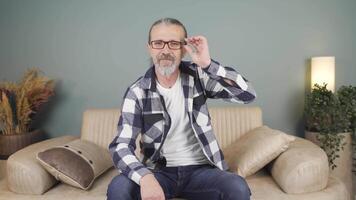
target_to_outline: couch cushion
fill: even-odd
[[[328,185],[324,190],[316,192],[301,194],[288,194],[283,192],[273,179],[268,172],[263,172],[261,171],[251,176],[247,177],[246,181],[251,189],[252,193],[251,199],[256,200],[320,200],[336,200],[334,199],[343,200],[348,200],[347,196],[348,194],[346,189],[342,182],[334,178],[329,177]],[[2,196],[7,200],[64,200],[106,200],[106,195],[107,187],[110,182],[118,173],[118,169],[111,168],[96,180],[90,189],[91,190],[83,190],[60,183],[47,192],[42,195],[30,195],[16,194],[9,191],[6,186],[6,180],[0,180],[0,200]]]
[[[222,148],[226,147],[241,137],[251,130],[258,127],[262,126],[262,112],[259,107],[235,106],[228,106],[226,107],[209,107],[209,112],[211,117],[211,121],[216,137],[219,142],[220,147]]]
[[[246,177],[256,172],[262,168],[271,161],[288,148],[290,142],[294,140],[294,137],[277,130],[271,129],[266,126],[261,126],[250,131],[243,136],[239,139],[227,147],[223,149],[224,155],[229,167],[231,171],[236,172],[242,177]]]
[[[262,110],[258,107],[250,107],[231,106],[227,107],[212,107],[208,109],[211,117],[211,122],[218,141],[221,147],[225,147],[233,142],[249,131],[257,127],[262,126]],[[81,133],[81,138],[92,142],[106,149],[110,143],[117,134],[117,125],[120,115],[120,109],[89,109],[84,112]],[[135,153],[138,157],[140,150],[139,145],[138,144]]]
[[[31,145],[18,151],[9,157],[7,164],[7,182],[8,188],[12,191],[17,193],[28,194],[42,194],[58,182],[54,177],[50,174],[37,162],[36,157],[37,153],[51,147],[63,144],[78,138],[74,136],[63,136],[61,137],[55,138],[47,140],[37,143]]]
[[[117,125],[119,120],[120,114],[120,109],[87,109],[83,114],[83,118],[81,132],[81,139],[87,140],[96,144],[103,148],[107,149],[110,143],[117,134]]]
[[[292,194],[298,194],[310,192],[319,191],[323,189],[327,186],[329,174],[329,170],[328,161],[326,154],[321,148],[311,142],[301,138],[297,138],[297,140],[291,143],[289,149],[280,155],[277,159],[270,163],[269,168],[274,179],[283,190],[284,192]]]
[[[79,139],[66,143],[60,146],[50,148],[44,151],[38,153],[37,158],[47,171],[51,173],[56,179],[68,184],[85,190],[89,189],[93,182],[96,177],[97,177],[108,169],[113,166],[110,155],[107,150],[102,148],[95,144],[91,142]]]

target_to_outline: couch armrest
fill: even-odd
[[[268,168],[277,184],[282,188],[284,192],[291,194],[296,194],[319,191],[323,189],[327,186],[329,175],[329,168],[327,156],[325,152],[321,148],[309,141],[305,139],[297,137],[295,141],[291,143],[287,151],[284,152],[272,162],[269,164]]]
[[[42,194],[45,192],[55,184],[57,183],[57,180],[44,169],[39,163],[36,159],[37,153],[51,147],[61,145],[69,142],[77,138],[79,138],[75,136],[64,136],[60,137],[46,140],[33,144],[18,151],[9,157],[7,164],[7,180],[8,188],[12,191],[16,193],[27,194]]]

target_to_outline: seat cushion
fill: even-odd
[[[251,199],[256,200],[320,200],[318,199],[327,200],[348,200],[347,196],[348,194],[344,184],[338,180],[330,177],[326,188],[321,191],[302,194],[287,194],[283,192],[273,179],[268,172],[260,171],[257,173],[246,178],[248,184],[251,189],[252,193]],[[16,194],[8,190],[6,186],[6,180],[0,180],[0,197],[6,197],[6,200],[64,200],[62,199],[71,200],[106,200],[106,195],[107,187],[111,180],[118,174],[118,169],[112,168],[96,179],[90,190],[83,190],[60,183],[47,192],[42,195],[32,195]]]
[[[94,182],[92,186],[89,190],[83,190],[75,187],[69,186],[71,185],[61,183],[57,184],[49,190],[42,195],[38,195],[18,194],[9,191],[6,185],[6,180],[0,180],[0,199],[3,200],[1,197],[6,197],[5,200],[106,200],[106,195],[107,187],[110,182],[112,178],[118,175],[118,170],[112,167],[103,174],[97,178]]]

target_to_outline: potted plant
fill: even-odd
[[[12,82],[1,82],[0,85],[0,158],[5,159],[16,151],[28,145],[43,139],[43,132],[40,130],[33,130],[32,123],[36,115],[44,103],[48,102],[49,98],[54,94],[54,88],[55,84],[54,81],[41,74],[39,70],[33,67],[26,72],[20,82],[16,83]]]
[[[351,124],[350,117],[348,113],[348,107],[343,104],[338,95],[326,89],[326,83],[322,86],[315,84],[310,94],[307,95],[306,99],[304,112],[306,121],[306,128],[305,137],[323,148],[327,155],[332,176],[339,178],[345,185],[350,195],[353,196],[352,181],[352,149]]]
[[[352,85],[348,86],[341,86],[338,91],[337,94],[341,105],[346,112],[346,115],[350,122],[350,129],[352,132],[352,147],[353,165],[352,170],[355,175],[356,173],[356,86],[350,86]]]
[[[346,114],[345,107],[341,105],[340,101],[336,95],[326,88],[326,83],[322,86],[315,84],[310,94],[306,97],[304,113],[306,121],[306,138],[311,140],[320,145],[324,150],[328,156],[329,164],[332,170],[337,167],[335,160],[340,157],[339,154],[340,150],[343,150],[345,145],[345,137],[351,134],[350,131],[350,123],[349,118]]]

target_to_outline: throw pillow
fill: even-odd
[[[111,157],[108,151],[91,142],[79,139],[78,139],[63,145],[54,147],[53,147],[38,153],[37,155],[37,159],[44,168],[58,180],[73,186],[86,190],[88,190],[93,183],[96,178],[108,169],[113,166],[112,162]]]
[[[244,135],[236,141],[227,147],[223,149],[224,156],[227,163],[231,171],[235,172],[242,177],[246,177],[253,174],[262,168],[267,164],[274,159],[288,148],[290,142],[291,142],[296,138],[277,130],[272,129],[266,126],[261,126],[250,131]]]

